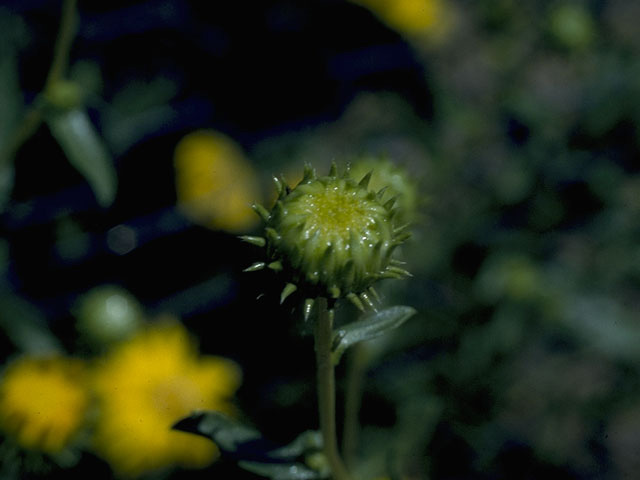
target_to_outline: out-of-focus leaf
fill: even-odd
[[[573,331],[576,336],[592,348],[612,359],[630,362],[635,366],[640,358],[640,351],[637,347],[640,343],[640,330],[636,319],[629,315],[623,307],[609,298],[599,295],[576,295],[565,308],[565,312],[562,318],[563,323]]]
[[[158,105],[141,112],[138,112],[125,115],[118,112],[112,112],[105,115],[104,120],[104,136],[109,145],[116,154],[122,154],[128,150],[139,141],[146,136],[156,134],[165,125],[169,124],[174,121],[177,115],[176,111],[169,105]]]
[[[277,480],[299,480],[323,478],[327,476],[323,469],[315,470],[299,462],[299,458],[307,454],[318,454],[322,447],[322,441],[320,433],[316,431],[308,431],[304,432],[288,445],[279,447],[265,439],[260,432],[244,425],[219,412],[211,411],[195,413],[173,425],[174,429],[200,435],[210,439],[216,443],[225,456],[237,460],[239,466],[251,472]]]
[[[4,209],[12,191],[14,179],[14,172],[11,155],[11,143],[18,124],[19,118],[23,108],[23,102],[18,81],[17,66],[14,52],[0,49],[0,212]]]
[[[264,462],[269,463],[274,461],[268,454],[279,446],[264,438],[260,432],[237,421],[219,412],[213,411],[204,411],[195,413],[177,422],[171,428],[203,436],[213,441],[227,458],[237,461],[243,460],[260,463]]]
[[[349,347],[357,343],[375,338],[387,332],[400,326],[417,312],[414,308],[406,306],[395,306],[367,315],[361,320],[356,321],[339,328],[335,331],[332,346],[332,355],[334,363],[337,364],[345,350]]]
[[[0,295],[0,329],[4,331],[9,339],[22,351],[34,354],[51,353],[61,352],[63,350],[60,344],[47,327],[43,316],[33,305],[22,299],[10,294]]]
[[[310,431],[306,431],[299,435],[294,441],[283,447],[276,449],[269,453],[269,456],[275,458],[280,458],[285,459],[290,458],[292,459],[312,450],[318,450],[322,449],[322,436],[320,432],[311,430]]]
[[[155,134],[176,118],[177,113],[170,103],[178,91],[178,87],[174,81],[167,77],[159,76],[148,81],[136,80],[131,81],[113,96],[103,118],[103,130],[105,139],[113,150],[118,154],[124,153],[141,139],[151,134]]]
[[[117,178],[112,158],[85,111],[77,109],[53,114],[47,118],[47,123],[53,135],[61,146],[70,162],[88,181],[100,205],[106,207],[112,203],[115,197],[117,189]]]
[[[281,464],[240,461],[239,466],[253,473],[276,480],[309,480],[313,479],[324,478],[321,473],[311,469],[299,463],[289,463]]]
[[[101,94],[103,87],[103,80],[99,64],[97,62],[86,60],[81,60],[74,63],[70,68],[69,77],[75,84],[79,86],[84,93],[88,95],[93,94]]]
[[[178,430],[192,433],[200,435],[210,439],[216,443],[223,452],[232,453],[238,452],[242,445],[262,439],[261,433],[254,429],[244,425],[219,412],[211,411],[199,412],[177,422],[172,428]]]
[[[14,167],[12,162],[8,160],[0,159],[0,212],[2,212],[10,197],[13,188],[14,178]]]
[[[178,87],[174,81],[161,75],[146,82],[139,80],[132,80],[118,92],[114,96],[111,102],[113,108],[125,116],[127,116],[147,111],[157,106],[167,104],[178,93]]]

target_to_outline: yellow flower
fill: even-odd
[[[176,147],[174,155],[174,161],[176,172],[176,191],[178,204],[185,214],[195,222],[210,228],[238,232],[246,231],[252,228],[257,222],[251,208],[251,203],[260,196],[257,175],[238,145],[229,138],[217,132],[201,130],[191,133],[182,138]]]
[[[450,24],[449,13],[445,7],[446,2],[439,0],[351,0],[369,9],[385,23],[402,34],[413,36],[420,36],[441,37],[449,30]]]
[[[94,385],[99,407],[99,414],[95,430],[94,445],[97,453],[107,460],[119,475],[134,477],[152,471],[173,466],[200,468],[209,465],[218,454],[217,448],[209,439],[170,429],[175,422],[196,410],[215,410],[232,413],[230,398],[239,386],[241,373],[235,363],[225,359],[211,356],[200,356],[184,327],[177,323],[157,325],[141,332],[129,340],[115,347],[98,365],[94,377]]]
[[[68,446],[83,423],[89,402],[89,394],[86,386],[84,365],[80,360],[61,357],[45,357],[23,356],[12,363],[7,367],[0,381],[0,429],[10,436],[23,448],[37,450],[51,454],[58,453]]]

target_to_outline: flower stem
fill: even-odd
[[[335,390],[334,367],[331,358],[332,324],[333,318],[327,307],[327,298],[319,297],[316,302],[318,314],[315,331],[315,345],[317,369],[317,385],[320,425],[323,438],[324,452],[331,469],[332,475],[335,480],[350,480],[350,476],[339,454],[337,444],[335,404]]]
[[[342,453],[347,466],[352,467],[353,465],[358,442],[359,428],[358,416],[362,400],[364,378],[367,365],[367,353],[364,345],[358,344],[353,347],[348,359],[346,378],[345,407]]]
[[[76,32],[77,24],[77,0],[64,0],[62,7],[62,12],[59,31],[54,48],[54,54],[45,85],[45,90],[60,80],[65,76],[69,61],[69,56],[73,40]]]
[[[76,32],[77,22],[77,0],[63,0],[59,32],[54,47],[54,53],[43,91],[47,91],[57,82],[64,78],[68,65],[71,46]],[[20,124],[16,128],[13,139],[6,152],[2,152],[1,159],[11,159],[25,142],[37,131],[43,120],[43,114],[44,102],[36,100],[25,113]]]

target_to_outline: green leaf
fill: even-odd
[[[0,167],[0,212],[3,210],[10,197],[13,188],[14,178],[13,158],[11,156],[13,137],[18,126],[20,116],[23,109],[23,102],[18,80],[17,64],[14,50],[7,48],[8,52],[0,48]]]
[[[0,295],[0,330],[4,330],[7,336],[17,348],[24,352],[33,354],[56,353],[63,351],[62,347],[56,337],[51,333],[41,312],[30,303],[12,294]]]
[[[310,430],[302,433],[294,440],[287,445],[272,451],[269,454],[270,457],[284,459],[291,458],[295,458],[300,456],[307,452],[322,449],[322,434],[318,431]]]
[[[320,473],[307,467],[300,463],[265,463],[245,461],[240,461],[239,466],[253,473],[276,480],[309,480],[327,477]]]
[[[11,160],[0,159],[0,212],[2,212],[10,198],[13,189],[14,179],[14,166]]]
[[[52,113],[47,119],[47,123],[52,133],[64,151],[71,164],[83,175],[90,185],[99,204],[104,207],[109,206],[114,200],[117,189],[117,178],[112,158],[85,111],[80,109],[74,109],[69,111]]]
[[[230,453],[237,452],[242,445],[262,438],[261,433],[254,429],[244,425],[219,412],[213,411],[207,411],[205,412],[198,412],[188,417],[177,422],[172,428],[178,430],[197,434],[213,440],[223,451]]]
[[[224,455],[237,460],[240,467],[257,474],[276,480],[300,480],[326,478],[328,472],[326,468],[322,468],[326,462],[320,461],[316,458],[322,448],[322,438],[320,433],[316,431],[308,431],[304,432],[288,445],[280,447],[269,442],[256,430],[240,423],[219,412],[211,411],[197,412],[173,425],[174,429],[200,435],[210,439],[216,443]],[[301,457],[306,457],[311,462],[314,458],[320,467],[315,469],[298,461]]]
[[[342,355],[346,349],[353,345],[363,341],[372,339],[400,326],[417,312],[412,307],[404,306],[394,306],[383,310],[366,315],[363,319],[345,325],[334,331],[332,346],[332,357],[334,364],[338,364]]]
[[[121,90],[114,95],[107,110],[105,110],[102,120],[104,137],[112,149],[118,154],[124,153],[144,137],[155,132],[176,119],[177,113],[170,103],[178,91],[177,83],[165,77],[158,77],[147,81],[133,79]]]

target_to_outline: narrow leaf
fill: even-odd
[[[275,480],[309,480],[322,478],[321,473],[313,470],[299,463],[265,463],[244,461],[240,461],[239,466],[253,473]]]
[[[274,450],[269,453],[269,457],[280,459],[294,459],[308,452],[313,450],[317,451],[322,449],[322,434],[318,431],[310,430],[302,433],[287,445]]]
[[[196,413],[179,421],[173,425],[173,429],[201,435],[214,441],[223,452],[228,453],[237,453],[243,445],[262,439],[261,433],[234,420],[219,412],[210,411]]]
[[[342,355],[346,349],[355,344],[363,341],[372,339],[400,326],[407,320],[417,312],[412,307],[404,306],[394,306],[383,310],[366,315],[363,319],[345,325],[334,332],[332,347],[332,355],[334,364],[338,364]]]
[[[20,115],[23,109],[22,96],[19,86],[16,59],[13,51],[4,51],[0,50],[0,106],[0,161],[0,212],[3,210],[10,197],[13,188],[14,176],[12,149],[13,136],[17,129]]]
[[[10,199],[13,188],[15,175],[14,174],[14,167],[12,159],[4,159],[0,158],[0,212],[2,212]]]
[[[41,354],[58,353],[63,351],[62,347],[57,339],[48,328],[44,317],[40,311],[30,303],[19,297],[10,294],[0,295],[0,328],[19,350],[33,354]]]
[[[47,119],[47,123],[52,133],[64,151],[70,163],[83,175],[90,185],[99,204],[104,207],[109,206],[114,200],[117,189],[117,178],[112,158],[85,111],[77,109],[64,112],[52,114]]]
[[[322,441],[321,434],[316,431],[305,431],[289,444],[282,446],[270,442],[254,429],[246,426],[221,413],[213,411],[204,411],[195,413],[173,425],[173,429],[201,435],[215,442],[225,456],[238,462],[239,466],[249,471],[277,480],[298,480],[322,478],[326,477],[325,472],[317,471],[299,462],[299,459],[310,453],[318,453],[322,448]]]

